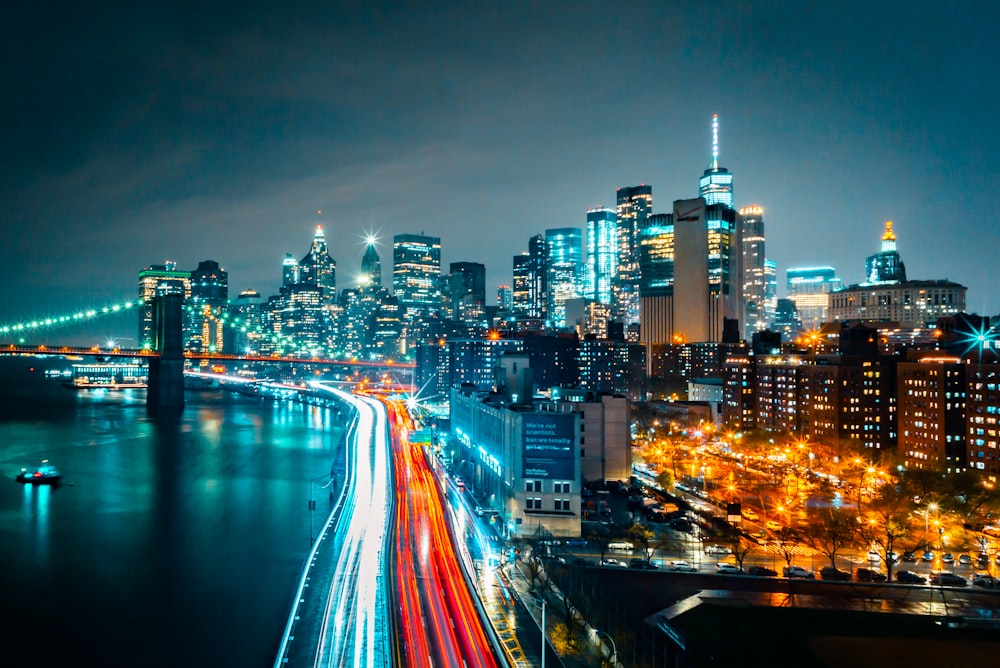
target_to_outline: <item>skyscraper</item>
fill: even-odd
[[[566,301],[580,296],[580,278],[583,246],[581,228],[554,228],[546,230],[545,237],[547,251],[548,319],[552,327],[559,329],[567,327],[565,308]]]
[[[646,223],[640,231],[638,246],[640,262],[640,280],[639,285],[641,320],[640,338],[646,349],[647,375],[651,375],[654,355],[650,354],[654,344],[670,343],[672,336],[672,315],[674,272],[674,222],[672,213],[660,213],[648,216]]]
[[[485,267],[482,263],[466,262],[456,262],[450,264],[450,290],[452,318],[456,320],[469,320],[481,317],[485,311]]]
[[[369,238],[367,242],[361,265],[361,281],[362,287],[371,290],[376,290],[382,287],[382,281],[380,257],[377,250],[374,238]]]
[[[228,273],[213,260],[206,260],[199,263],[198,267],[190,272],[191,280],[191,293],[186,305],[184,338],[185,349],[198,352],[222,352],[227,349],[225,339],[230,332],[225,332],[224,321],[228,305]]]
[[[617,269],[614,287],[613,318],[624,323],[626,328],[639,322],[639,291],[638,282],[640,274],[639,236],[652,210],[652,186],[642,184],[637,186],[618,188],[617,193],[617,207],[616,214],[618,231]]]
[[[906,282],[905,267],[896,248],[896,237],[892,229],[892,221],[886,221],[880,252],[866,258],[866,278],[868,283],[873,284]]]
[[[706,205],[722,204],[731,209],[734,208],[733,183],[733,176],[726,168],[719,166],[718,114],[714,114],[712,122],[712,160],[699,181],[699,194],[705,199]]]
[[[767,278],[765,270],[765,253],[764,208],[755,204],[740,208],[739,224],[742,232],[741,241],[743,307],[743,318],[747,338],[753,332],[767,329],[768,317],[766,304]]]
[[[790,268],[786,271],[787,278],[787,296],[795,303],[799,317],[804,327],[808,329],[816,329],[828,319],[829,294],[841,288],[841,279],[836,276],[836,270],[832,267],[818,267]]]
[[[738,272],[733,270],[737,266],[735,238],[736,211],[722,204],[706,205],[703,198],[674,201],[674,241],[675,247],[673,313],[671,338],[679,337],[688,342],[721,342],[725,319],[739,319],[741,307],[739,300]]]
[[[588,210],[587,214],[586,255],[586,274],[584,282],[584,296],[601,304],[612,305],[613,295],[613,286],[618,276],[618,263],[617,259],[620,246],[617,237],[618,227],[615,212],[608,208],[601,207]]]
[[[177,270],[175,262],[168,261],[161,265],[152,265],[141,270],[138,275],[138,298],[143,301],[139,311],[138,341],[140,347],[147,348],[152,345],[153,324],[153,309],[152,300],[157,296],[170,293],[182,294],[187,300],[191,293],[191,272]]]
[[[417,318],[429,316],[439,310],[441,299],[437,286],[438,278],[441,272],[440,238],[413,234],[400,234],[394,236],[393,251],[393,291],[405,313],[405,318]]]
[[[323,230],[321,225],[317,225],[310,251],[298,262],[298,278],[297,283],[312,283],[320,289],[321,301],[325,304],[333,304],[337,301],[336,282],[336,263],[329,253]],[[284,271],[288,271],[287,258]]]

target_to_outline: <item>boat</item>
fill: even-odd
[[[43,460],[40,466],[34,470],[22,469],[21,473],[17,476],[16,481],[21,483],[36,484],[56,484],[60,481],[62,476],[54,465],[49,464],[47,460]]]

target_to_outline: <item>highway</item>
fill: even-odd
[[[344,483],[331,513],[319,534],[301,579],[275,664],[276,668],[288,666],[354,666],[371,668],[392,665],[393,656],[388,592],[386,586],[387,551],[393,512],[389,446],[384,405],[374,400],[356,396],[316,383],[312,387],[326,392],[354,408],[355,414],[347,446],[347,465]]]
[[[488,668],[498,666],[497,660],[462,570],[448,529],[442,493],[420,446],[409,444],[408,434],[412,426],[402,404],[387,402],[392,433],[396,483],[396,529],[393,571],[397,624],[397,663],[405,666]]]

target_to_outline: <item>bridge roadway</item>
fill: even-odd
[[[393,360],[374,361],[370,360],[338,360],[315,357],[244,355],[217,353],[196,353],[185,350],[184,355],[185,359],[212,361],[239,361],[259,363],[311,364],[366,368],[382,368],[394,370],[413,371],[415,367],[415,362],[401,362]],[[59,355],[126,358],[142,358],[157,357],[160,353],[147,349],[101,348],[97,345],[88,347],[57,345],[11,345],[0,346],[0,355]]]
[[[388,666],[393,664],[390,616],[385,576],[393,497],[391,493],[389,447],[384,406],[377,401],[326,388],[331,395],[354,407],[355,411],[347,442],[347,467],[344,484],[311,552],[300,582],[275,663],[275,668],[286,666]]]

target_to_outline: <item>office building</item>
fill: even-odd
[[[891,323],[914,328],[933,326],[938,319],[965,312],[967,287],[945,280],[907,280],[904,266],[896,249],[896,239],[891,222],[887,222],[880,252],[867,258],[866,263],[867,282],[846,287],[830,294],[829,319],[851,324],[866,323]]]
[[[485,313],[486,292],[485,281],[485,269],[484,264],[469,262],[450,263],[449,293],[450,295],[452,319],[470,322],[481,320]]]
[[[719,132],[718,115],[715,114],[712,121],[712,158],[710,164],[699,181],[699,195],[704,199],[707,206],[719,204],[730,209],[734,209],[733,176],[727,169],[719,165]]]
[[[640,230],[639,237],[640,276],[639,283],[641,321],[640,337],[647,350],[647,375],[653,375],[652,369],[656,356],[651,354],[655,346],[673,341],[672,322],[674,271],[674,222],[672,213],[660,213],[648,216],[646,225]]]
[[[789,268],[786,273],[788,298],[795,303],[798,316],[804,328],[808,330],[816,330],[823,323],[828,321],[829,294],[841,288],[841,279],[836,276],[836,271],[832,266]]]
[[[577,537],[581,531],[581,478],[580,465],[581,415],[570,402],[538,400],[530,395],[531,371],[525,355],[505,355],[498,365],[490,391],[477,390],[470,385],[451,387],[449,446],[454,449],[456,469],[477,498],[483,499],[489,511],[497,513],[504,537]]]
[[[648,185],[642,184],[637,186],[618,188],[617,193],[617,205],[615,215],[617,234],[616,265],[613,289],[614,293],[612,318],[625,324],[626,329],[640,322],[639,287],[638,283],[640,274],[639,237],[652,210],[652,188]]]
[[[766,250],[764,224],[764,208],[755,204],[740,208],[739,223],[741,230],[741,259],[743,304],[743,321],[745,325],[745,334],[748,338],[752,333],[766,329],[769,324],[767,301],[767,291]]]
[[[418,234],[397,234],[393,240],[393,292],[398,300],[406,318],[411,320],[428,317],[440,310],[441,297],[438,288],[438,278],[441,272],[441,247],[439,238]]]
[[[583,249],[581,228],[549,228],[545,233],[545,244],[547,252],[546,271],[546,279],[548,295],[547,317],[551,327],[555,329],[563,329],[567,327],[565,308],[566,301],[582,296],[580,286]]]
[[[153,307],[152,300],[159,295],[168,294],[182,294],[187,301],[191,293],[191,272],[177,270],[175,262],[169,261],[161,265],[155,264],[141,270],[138,274],[138,297],[141,302],[138,311],[138,326],[137,339],[139,347],[148,349],[152,345],[153,323]]]
[[[359,285],[362,289],[371,290],[377,290],[382,288],[382,278],[380,257],[376,247],[376,243],[374,238],[369,238],[361,262],[361,272],[359,281]]]
[[[183,337],[185,350],[198,353],[219,352],[229,352],[230,346],[225,345],[227,339],[232,342],[232,331],[226,332],[225,321],[228,311],[228,273],[213,260],[206,260],[199,263],[198,267],[190,273],[190,294],[185,304]]]
[[[618,255],[620,248],[618,240],[618,223],[615,211],[601,207],[588,210],[586,218],[586,272],[583,288],[583,296],[601,305],[611,305],[615,296],[614,287],[618,278],[619,266]]]
[[[309,252],[298,262],[297,270],[288,266],[287,259],[283,267],[283,284],[288,275],[290,270],[297,271],[298,278],[293,282],[313,284],[318,287],[320,291],[321,301],[325,304],[334,304],[337,300],[336,277],[336,262],[330,255],[321,224],[317,226]]]

